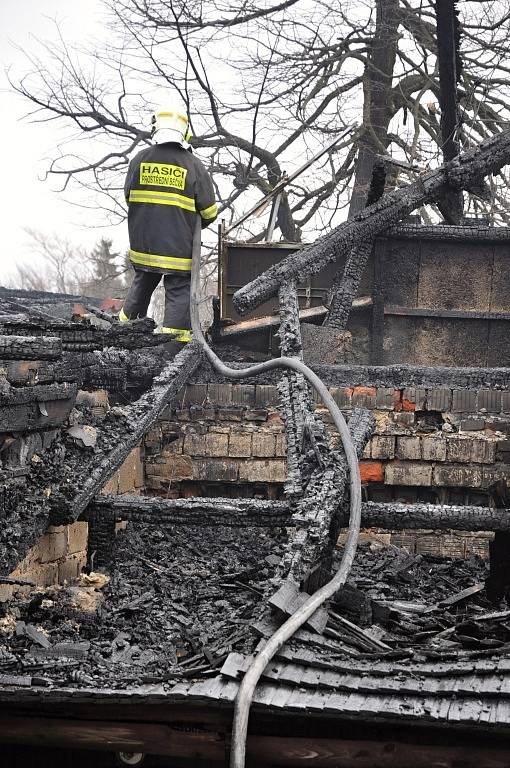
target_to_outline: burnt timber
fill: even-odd
[[[6,575],[26,553],[47,527],[49,514],[53,525],[76,519],[120,465],[167,404],[175,395],[190,375],[199,365],[201,358],[200,349],[192,343],[173,361],[168,364],[154,381],[152,389],[138,400],[124,408],[120,420],[115,417],[106,418],[100,437],[99,454],[94,454],[95,464],[91,469],[88,463],[84,464],[82,451],[71,442],[67,447],[65,475],[56,478],[52,472],[51,446],[47,460],[49,471],[47,476],[38,464],[30,468],[25,479],[28,491],[28,504],[23,504],[16,494],[8,506],[11,517],[11,527],[0,533],[0,568]],[[76,386],[63,384],[64,395],[76,397]],[[57,457],[61,449],[57,444],[54,449]]]
[[[234,305],[241,315],[277,293],[280,283],[318,272],[329,264],[396,223],[421,205],[439,200],[449,188],[468,189],[486,175],[497,171],[509,162],[510,156],[510,132],[505,131],[482,142],[477,149],[464,153],[440,168],[423,174],[419,180],[401,189],[388,193],[347,222],[341,224],[313,244],[302,249],[268,270],[250,283],[237,291],[234,297]]]
[[[24,336],[13,335],[9,336],[0,336],[0,358],[4,358],[13,360],[20,359],[53,360],[57,359],[61,356],[62,348],[62,343],[59,337],[51,336]]]
[[[287,501],[270,501],[258,499],[199,498],[175,499],[124,495],[118,496],[96,496],[89,506],[89,510],[112,514],[117,521],[128,520],[162,526],[187,525],[205,526],[220,525],[238,527],[253,526],[270,528],[275,526],[300,527],[303,512],[294,511]],[[416,504],[364,502],[362,506],[362,520],[364,527],[391,530],[419,529],[481,531],[510,531],[510,511],[502,509],[461,505]],[[340,527],[347,527],[348,515],[344,507],[339,516]]]

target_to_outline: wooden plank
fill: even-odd
[[[284,766],[308,765],[320,768],[407,768],[411,765],[415,768],[458,768],[508,768],[510,757],[510,749],[504,747],[476,746],[469,744],[450,745],[432,744],[413,744],[396,741],[351,740],[290,737],[262,736],[250,736],[248,740],[248,757],[254,756],[261,764]]]
[[[280,322],[278,315],[270,315],[239,322],[229,325],[221,329],[220,334],[220,338],[224,338],[256,332],[259,332],[264,329],[277,327]],[[302,310],[299,313],[299,320],[320,320],[327,314],[327,309],[322,305],[320,306]]]
[[[290,580],[286,580],[277,592],[272,595],[268,601],[270,606],[280,612],[286,617],[293,615],[310,596],[305,592],[300,592],[296,584]],[[326,626],[328,619],[328,614],[325,608],[319,608],[310,618],[305,624],[319,634],[322,634]]]
[[[223,761],[225,753],[224,735],[213,731],[195,729],[191,732],[174,728],[169,724],[91,720],[71,720],[60,718],[28,717],[8,716],[0,717],[0,739],[5,743],[30,744],[35,746],[114,751],[140,752],[174,757],[205,758]]]
[[[470,597],[475,594],[479,593],[484,589],[485,585],[484,583],[478,583],[471,586],[440,601],[438,604],[441,607],[448,607],[456,604],[461,601]]]
[[[455,309],[451,310],[445,309],[438,309],[418,307],[409,307],[393,305],[384,305],[384,316],[421,317],[454,318],[468,320],[493,320],[510,321],[510,312],[495,312]]]

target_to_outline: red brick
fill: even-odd
[[[284,429],[284,424],[283,419],[278,411],[272,411],[268,413],[267,421],[267,425],[277,429]]]
[[[384,482],[384,466],[382,462],[378,461],[362,461],[359,463],[361,479],[361,483],[376,482]]]
[[[416,404],[404,398],[402,398],[401,407],[403,411],[407,412],[411,412],[416,410]]]
[[[377,389],[375,387],[357,386],[353,388],[353,395],[358,395],[358,396],[362,395],[371,396],[375,397],[377,393]]]

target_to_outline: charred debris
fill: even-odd
[[[165,352],[165,339],[153,333],[154,323],[145,320],[126,329],[90,311],[70,319],[50,316],[51,307],[22,311],[13,297],[0,308],[4,367],[0,407],[4,415],[1,556],[3,582],[19,589],[0,608],[0,678],[2,685],[122,689],[155,683],[170,686],[184,680],[199,680],[229,673],[233,658],[247,658],[302,601],[328,579],[338,557],[337,539],[348,518],[347,476],[342,452],[330,450],[322,422],[315,413],[308,386],[296,373],[284,374],[278,385],[287,431],[289,469],[285,502],[250,499],[170,499],[142,496],[101,496],[98,492],[187,380],[211,374],[198,347],[191,344],[175,358]],[[334,668],[342,661],[367,658],[417,662],[505,655],[510,647],[510,613],[502,592],[489,602],[485,587],[489,566],[479,558],[458,562],[384,547],[375,540],[359,548],[348,584],[293,639],[280,656]],[[76,582],[35,590],[8,575],[47,527],[79,520],[89,521],[88,566]],[[405,514],[396,506],[367,503],[362,512],[368,527],[427,526],[497,530],[508,537],[506,513],[497,509],[416,506]],[[280,290],[282,351],[288,355],[302,355],[295,288],[290,284]],[[348,425],[360,457],[373,429],[373,415],[358,408]],[[106,412],[94,405],[93,390],[107,387],[112,405]],[[18,467],[21,441],[27,456]],[[25,361],[38,352],[36,363]]]
[[[348,469],[344,451],[331,445],[303,375],[294,369],[278,377],[279,408],[285,425],[288,471],[283,500],[104,496],[100,492],[186,383],[215,377],[198,342],[192,342],[175,356],[149,320],[124,326],[82,297],[29,297],[9,291],[0,295],[0,416],[1,420],[0,579],[14,594],[0,606],[0,697],[21,690],[52,692],[118,690],[134,696],[148,685],[167,695],[232,702],[251,659],[285,620],[330,579],[341,555],[338,542],[349,515]],[[506,558],[508,497],[501,483],[493,492],[493,506],[462,508],[365,503],[361,522],[372,527],[416,527],[426,520],[439,530],[472,527],[496,531],[489,564],[480,559],[450,560],[383,546],[373,539],[359,546],[347,584],[281,647],[263,675],[262,707],[266,693],[272,706],[285,708],[287,700],[306,710],[324,706],[324,696],[331,695],[331,710],[359,712],[359,695],[374,718],[384,716],[392,690],[422,697],[420,706],[399,701],[393,717],[449,719],[443,712],[461,678],[463,696],[478,696],[483,675],[507,675],[510,646],[509,584]],[[405,189],[389,193],[317,243],[289,256],[237,292],[233,301],[242,313],[278,295],[280,353],[290,359],[303,357],[297,282],[350,252],[345,274],[335,284],[334,312],[320,332],[342,334],[374,238],[418,206],[474,184],[510,160],[510,137],[504,132]],[[79,577],[65,584],[34,590],[14,571],[47,527],[87,521],[89,528],[87,566]],[[507,369],[460,372],[397,366],[356,371],[388,382],[451,378],[508,384]],[[356,408],[349,418],[349,432],[359,458],[375,427],[372,412]],[[344,366],[316,367],[334,382],[350,374]],[[106,388],[110,407],[99,408],[93,392]],[[235,353],[234,367],[245,364],[244,355],[224,346],[222,355]],[[433,716],[424,695],[435,696]]]

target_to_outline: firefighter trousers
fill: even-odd
[[[152,295],[163,276],[165,292],[165,308],[163,325],[160,331],[170,334],[177,341],[186,342],[191,340],[190,301],[190,286],[191,278],[190,273],[179,274],[175,273],[167,273],[163,275],[159,273],[135,268],[135,275],[122,309],[118,315],[121,322],[146,317],[147,312]]]

